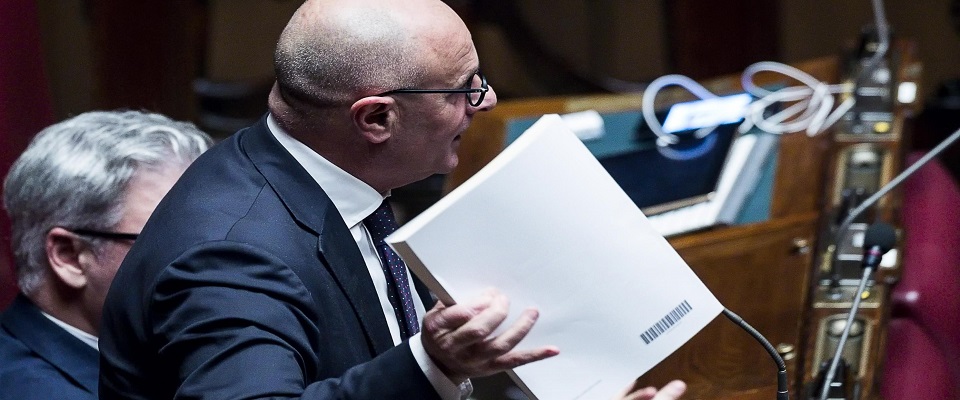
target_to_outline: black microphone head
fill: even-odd
[[[875,222],[866,230],[864,240],[864,249],[869,249],[875,246],[880,247],[884,253],[893,248],[896,243],[896,233],[894,228],[889,224],[882,222]]]

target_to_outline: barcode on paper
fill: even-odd
[[[640,335],[645,344],[649,344],[670,328],[691,311],[692,308],[686,299],[650,328]]]

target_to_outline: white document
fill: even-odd
[[[540,319],[518,348],[554,345],[561,349],[558,356],[517,368],[510,374],[532,399],[609,399],[681,346],[719,314],[723,307],[579,140],[556,115],[546,115],[537,122],[481,171],[386,239],[395,250],[440,299],[448,304],[472,299],[493,286],[511,298],[511,315],[503,325],[510,325],[523,309],[533,306],[540,310]]]

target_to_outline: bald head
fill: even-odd
[[[437,0],[308,0],[295,14],[280,37],[275,55],[275,67],[279,89],[286,95],[302,102],[317,105],[341,104],[362,96],[402,87],[413,87],[422,82],[427,72],[425,60],[451,32],[467,31],[459,17],[443,3]]]
[[[455,12],[440,0],[307,0],[295,14],[281,36],[276,53],[277,82],[269,98],[270,113],[281,128],[327,160],[381,192],[424,178],[434,173],[449,172],[457,162],[456,152],[460,135],[467,127],[474,112],[491,108],[496,101],[492,90],[482,108],[469,106],[463,93],[384,93],[400,89],[462,89],[475,83],[479,62],[474,44],[467,28]]]

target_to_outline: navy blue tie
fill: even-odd
[[[399,227],[388,201],[384,200],[380,206],[369,216],[363,220],[381,260],[381,265],[387,281],[388,298],[393,307],[400,329],[401,338],[405,339],[419,332],[419,324],[408,280],[407,271],[405,264],[383,239]]]

